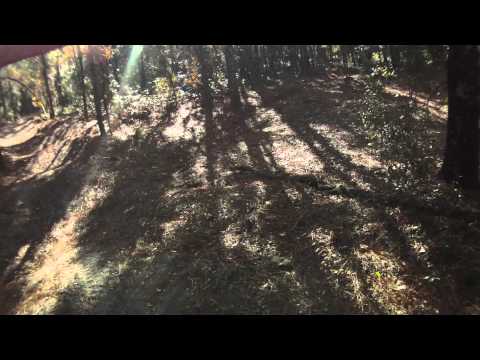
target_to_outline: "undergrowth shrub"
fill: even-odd
[[[363,110],[360,114],[360,122],[370,146],[376,149],[379,156],[386,165],[389,179],[397,188],[410,188],[417,185],[435,172],[435,161],[427,126],[430,119],[428,111],[419,107],[413,99],[399,100],[395,105],[388,102],[383,91],[383,81],[377,76],[369,77],[364,94],[361,100]]]

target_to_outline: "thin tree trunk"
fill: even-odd
[[[397,45],[389,45],[390,54],[391,58],[391,63],[394,70],[394,71],[398,73],[400,71],[401,63],[400,50]]]
[[[82,97],[83,105],[83,111],[84,119],[87,120],[88,118],[88,112],[87,97],[86,92],[85,75],[84,71],[82,55],[79,46],[76,46],[76,50],[78,67]]]
[[[3,116],[5,118],[7,118],[8,114],[7,113],[6,98],[4,92],[3,86],[1,82],[0,83],[0,100],[2,108]]]
[[[17,100],[11,84],[9,81],[8,86],[9,104],[12,111],[13,117],[14,119],[17,118],[18,112]]]
[[[300,69],[302,76],[308,75],[309,74],[311,69],[310,67],[309,56],[307,46],[303,45],[301,46],[300,47]]]
[[[50,88],[48,76],[48,62],[45,55],[41,55],[40,57],[42,66],[41,69],[43,79],[47,98],[47,102],[50,118],[53,119],[55,118],[55,113],[53,104],[53,100]]]
[[[101,73],[102,95],[102,99],[105,112],[106,118],[109,128],[110,134],[112,134],[112,131],[110,119],[110,114],[109,110],[112,96],[110,88],[109,69],[109,64],[105,63],[100,66]]]
[[[210,87],[211,73],[206,57],[207,56],[206,51],[203,45],[194,45],[194,51],[200,68],[201,84],[201,88],[202,104],[207,113],[210,112],[213,107],[213,100]]]
[[[237,78],[237,66],[235,58],[234,59],[233,49],[231,45],[224,45],[224,52],[226,63],[226,75],[228,82],[228,88],[229,94],[231,101],[232,107],[237,110],[241,105],[239,89]]]
[[[392,68],[392,65],[390,60],[389,47],[385,45],[382,45],[382,51],[384,67],[385,66],[388,68]]]
[[[57,59],[56,67],[55,84],[55,88],[57,96],[57,103],[60,105],[61,109],[61,113],[63,113],[65,108],[66,103],[65,100],[65,96],[63,92],[62,85],[61,86],[62,81],[59,64]]]
[[[104,127],[102,111],[101,106],[102,101],[101,86],[99,79],[98,72],[98,65],[96,62],[95,56],[91,53],[89,55],[89,62],[88,66],[90,71],[90,77],[92,84],[93,89],[94,101],[96,116],[97,121],[101,136],[106,136],[107,134]]]
[[[145,67],[144,56],[143,51],[140,57],[140,80],[140,87],[142,91],[146,90],[147,88],[147,79]]]
[[[7,161],[4,155],[2,153],[0,148],[0,171],[4,171],[7,170]]]
[[[115,81],[119,84],[120,84],[119,69],[119,62],[118,55],[116,51],[117,45],[112,45],[112,49],[113,53],[112,58],[112,71]]]

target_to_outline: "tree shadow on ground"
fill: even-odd
[[[99,145],[99,139],[88,136],[89,130],[69,139],[69,148],[62,161],[50,174],[41,173],[9,185],[3,186],[0,190],[2,209],[0,220],[0,226],[2,230],[0,257],[1,288],[2,306],[1,313],[12,312],[22,292],[24,265],[33,259],[39,247],[48,240],[47,236],[57,222],[63,218],[70,203],[81,190],[88,167],[88,160],[96,151]],[[9,176],[13,174],[18,178],[31,173],[25,167],[33,163],[46,146],[63,147],[59,145],[75,123],[75,119],[68,118],[52,122],[39,131],[34,137],[22,143],[8,148],[10,153],[21,154],[33,154],[27,159],[20,158],[11,165]]]
[[[0,270],[2,277],[1,301],[2,305],[1,313],[8,313],[12,311],[22,292],[23,282],[22,278],[23,268],[26,263],[32,260],[41,244],[47,240],[47,236],[57,222],[63,218],[69,205],[82,188],[85,176],[88,170],[88,160],[96,151],[99,145],[99,138],[93,138],[85,136],[74,139],[70,153],[65,157],[63,166],[58,167],[52,174],[39,178],[35,177],[1,189],[2,207],[2,214],[0,220],[0,226],[3,230],[1,239]],[[70,122],[52,123],[51,128],[43,130],[37,137],[42,136],[47,137],[37,142],[37,148],[32,147],[31,141],[24,144],[31,152],[36,153],[42,150],[40,144],[46,141],[50,143],[59,142],[70,126]],[[16,147],[15,152],[25,152],[24,147]],[[20,254],[21,248],[25,250]]]
[[[155,128],[142,140],[115,142],[108,152],[118,160],[107,162],[105,170],[111,174],[113,185],[78,227],[78,261],[89,269],[87,276],[77,280],[60,294],[54,313],[111,314],[224,314],[395,313],[399,309],[408,313],[461,312],[464,303],[456,303],[445,295],[451,285],[422,279],[436,271],[445,274],[453,271],[451,266],[442,270],[439,256],[433,251],[429,259],[414,251],[412,240],[429,247],[436,231],[443,231],[429,213],[421,216],[402,202],[387,205],[377,201],[376,195],[397,194],[396,184],[363,164],[356,162],[324,133],[311,125],[332,125],[345,131],[349,146],[364,149],[361,130],[351,125],[353,117],[343,116],[341,110],[343,90],[327,87],[303,89],[306,83],[289,84],[285,82],[282,86],[292,86],[287,92],[274,83],[256,89],[262,104],[251,104],[244,88],[242,110],[232,109],[228,101],[211,97],[200,99],[200,112],[195,109],[189,114],[203,124],[202,138],[171,140],[161,134],[166,125]],[[288,173],[273,154],[274,134],[266,130],[269,122],[258,111],[259,107],[273,108],[281,119],[323,164],[324,180],[345,185],[356,191],[327,193],[298,180],[303,178]],[[389,281],[400,277],[409,287],[394,291]],[[322,102],[299,101],[308,95]],[[315,117],[305,117],[305,111],[314,111]],[[448,230],[453,237],[455,230],[450,221]],[[356,100],[354,90],[345,100]],[[340,79],[332,86],[342,86]]]
[[[117,170],[113,187],[106,198],[82,222],[78,244],[81,249],[78,261],[94,264],[96,279],[74,284],[59,298],[55,313],[233,313],[268,314],[301,313],[379,313],[386,312],[371,293],[361,301],[346,295],[352,286],[346,272],[341,272],[336,263],[341,263],[356,273],[363,291],[368,293],[367,275],[348,258],[354,243],[345,234],[354,232],[354,218],[361,215],[348,203],[337,203],[329,199],[319,202],[308,190],[294,182],[257,178],[230,170],[245,161],[253,168],[268,175],[285,172],[276,162],[271,152],[272,138],[263,129],[255,108],[246,101],[241,111],[231,111],[228,104],[224,105],[203,99],[202,112],[195,115],[204,121],[204,137],[200,148],[192,141],[167,142],[160,134],[152,133],[137,149],[128,141],[114,146],[112,152],[122,160],[111,165]],[[311,233],[317,227],[332,235],[322,244],[312,242]],[[205,179],[200,179],[193,169],[200,155],[205,157]],[[340,224],[328,220],[343,217]],[[291,192],[299,195],[292,200]]]
[[[470,273],[474,269],[478,269],[478,263],[472,255],[480,250],[471,240],[479,231],[467,226],[467,221],[444,217],[436,213],[420,212],[413,206],[403,203],[396,204],[399,215],[391,216],[395,207],[372,203],[363,197],[356,198],[365,211],[372,210],[374,214],[370,221],[380,222],[386,232],[384,249],[390,251],[404,263],[412,284],[419,289],[418,291],[429,298],[442,313],[462,312],[469,304],[476,303],[480,294],[478,283]],[[399,188],[395,185],[399,182],[392,176],[386,177],[360,164],[354,163],[348,154],[342,152],[338,146],[334,146],[331,139],[315,129],[311,124],[331,124],[335,127],[348,132],[348,145],[352,147],[365,147],[364,135],[355,125],[358,121],[355,117],[355,102],[343,99],[341,90],[335,97],[325,91],[324,87],[316,90],[297,83],[291,87],[290,92],[296,92],[296,96],[285,105],[272,96],[286,93],[280,87],[274,86],[270,89],[263,87],[256,88],[266,106],[271,106],[281,115],[282,119],[324,164],[325,175],[335,182],[340,182],[354,188],[358,188],[360,182],[368,185],[373,193],[398,195],[399,199],[418,193],[411,187]],[[317,109],[316,120],[304,118],[309,109],[298,104],[303,98],[321,99],[320,106],[324,105],[324,111]],[[427,255],[420,255],[414,252],[412,246],[412,239],[430,247],[432,251]],[[424,183],[423,191],[429,193],[426,197],[417,199],[425,202],[434,189],[428,179],[420,179],[416,184]],[[446,249],[436,239],[441,232],[452,243]],[[335,113],[342,101],[346,101],[350,107],[347,115],[343,112]],[[432,147],[428,154],[418,154],[415,156],[440,155],[438,148]],[[437,121],[426,124],[435,128],[433,133],[439,134]],[[415,233],[405,231],[410,226],[421,228]],[[417,138],[417,142],[429,142],[423,138]],[[432,283],[431,279],[437,277],[440,281]],[[462,241],[463,236],[470,241]],[[352,244],[351,252],[356,246]]]

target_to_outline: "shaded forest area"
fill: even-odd
[[[479,51],[477,46],[405,45],[69,45],[0,68],[0,314],[480,314],[480,202],[478,186],[479,152]]]

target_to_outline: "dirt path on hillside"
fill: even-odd
[[[134,135],[139,122],[123,123],[108,140],[100,141],[94,122],[84,123],[73,117],[53,122],[24,122],[3,132],[1,145],[14,161],[1,189],[2,203],[1,228],[6,230],[1,240],[2,313],[31,314],[107,314],[226,313],[245,314],[386,313],[390,314],[476,312],[477,285],[468,286],[459,265],[466,255],[457,251],[458,260],[444,261],[447,240],[460,234],[469,259],[478,250],[472,242],[474,231],[462,234],[463,222],[426,214],[420,215],[400,207],[382,205],[364,198],[324,192],[298,179],[304,176],[315,177],[318,181],[374,194],[393,194],[396,184],[385,174],[387,167],[383,153],[363,142],[362,133],[357,127],[362,89],[346,89],[341,77],[333,76],[317,79],[281,80],[256,89],[242,91],[243,110],[232,111],[227,101],[217,97],[211,109],[184,100],[170,118],[153,118],[142,124],[143,135]],[[444,124],[441,112],[433,113],[432,152],[441,157],[440,144],[436,139]],[[405,98],[401,92],[390,94],[393,105]]]

